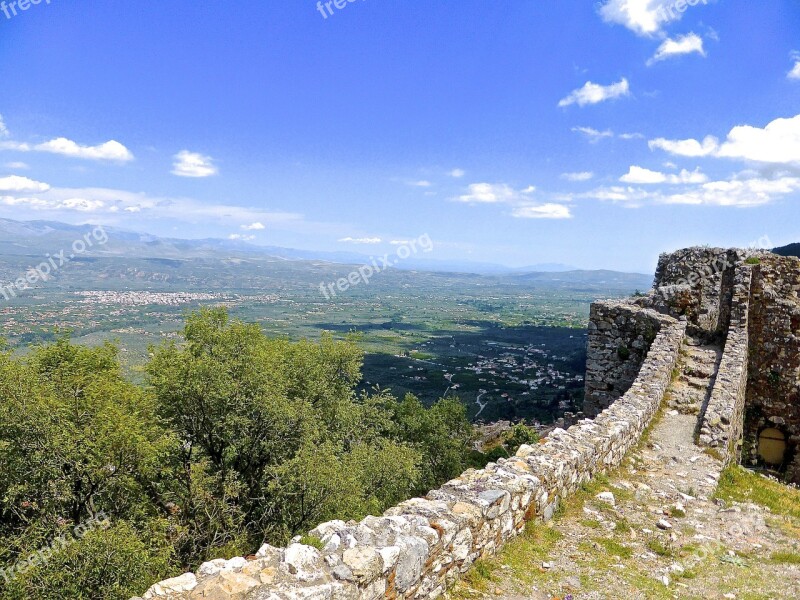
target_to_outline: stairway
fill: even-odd
[[[694,338],[687,338],[682,354],[679,378],[672,384],[668,407],[686,415],[702,415],[707,405],[715,380],[723,349],[718,345],[703,344],[701,340]]]

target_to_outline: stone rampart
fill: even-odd
[[[584,420],[566,430],[556,429],[539,446],[522,446],[514,457],[489,464],[484,470],[470,470],[422,498],[411,499],[387,511],[382,517],[367,517],[359,523],[334,521],[317,526],[309,535],[318,539],[320,548],[294,543],[284,549],[264,545],[254,558],[211,561],[202,565],[197,573],[188,573],[152,586],[143,598],[242,600],[282,600],[297,599],[322,600],[437,597],[478,559],[493,554],[503,543],[522,532],[528,520],[551,518],[562,499],[571,494],[592,477],[619,465],[628,450],[636,444],[658,409],[671,380],[688,323],[649,311],[614,309],[618,315],[626,314],[658,326],[638,373],[626,392],[593,420]]]
[[[640,368],[661,325],[661,315],[651,309],[646,309],[626,301],[602,301],[591,304],[588,334],[587,357],[585,384],[584,414],[592,418],[611,405],[627,391],[638,375]]]

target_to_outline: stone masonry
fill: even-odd
[[[206,562],[198,571],[155,584],[143,595],[143,599],[194,600],[260,600],[417,599],[438,597],[478,559],[494,554],[505,542],[522,532],[527,520],[551,519],[560,502],[597,474],[614,468],[637,442],[661,405],[682,358],[688,331],[694,344],[708,341],[723,349],[717,372],[708,376],[714,385],[700,414],[699,444],[714,448],[726,463],[739,458],[744,434],[744,458],[758,461],[752,449],[763,426],[782,427],[792,448],[800,442],[800,260],[741,250],[691,248],[660,257],[654,288],[646,295],[628,300],[597,302],[591,308],[586,385],[586,414],[595,416],[563,429],[556,429],[538,446],[522,446],[515,456],[463,474],[422,498],[409,499],[379,516],[368,516],[360,522],[330,521],[309,532],[322,549],[295,543],[283,548],[264,545],[254,557]],[[788,473],[800,473],[800,453],[789,453]]]

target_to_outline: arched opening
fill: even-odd
[[[773,428],[766,428],[759,434],[758,449],[758,453],[759,457],[763,462],[772,467],[779,467],[783,465],[787,448],[786,436],[780,430]]]

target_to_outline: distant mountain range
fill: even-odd
[[[154,258],[175,260],[205,258],[213,259],[266,257],[290,261],[320,261],[338,264],[364,264],[370,262],[370,256],[358,253],[314,251],[271,246],[258,246],[243,241],[208,238],[192,240],[162,237],[105,226],[103,230],[109,239],[103,244],[95,244],[89,252],[96,257]],[[568,265],[557,263],[536,264],[520,268],[511,268],[491,263],[460,261],[430,260],[411,257],[395,265],[396,269],[436,272],[469,273],[487,275],[506,275],[530,280],[539,279],[559,281],[558,273],[572,273],[571,277],[564,279],[599,282],[609,279],[619,280],[619,276],[631,275],[630,279],[640,283],[646,275],[617,273],[612,271],[583,271]],[[39,256],[56,253],[94,230],[94,225],[73,225],[52,221],[19,221],[0,218],[0,256]]]

